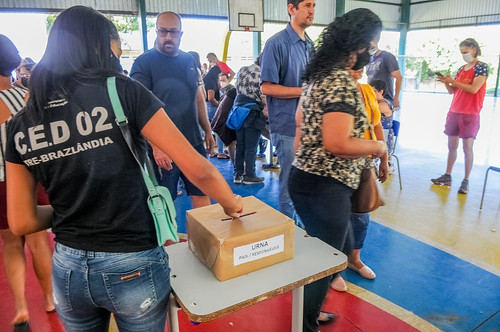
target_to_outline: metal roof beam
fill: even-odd
[[[403,4],[397,3],[387,2],[383,1],[371,0],[354,0],[352,1],[364,2],[378,4],[388,5],[401,7],[402,5]]]

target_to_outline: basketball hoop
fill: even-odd
[[[248,32],[263,31],[263,0],[228,0],[229,31],[244,31]]]

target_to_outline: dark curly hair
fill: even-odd
[[[328,75],[333,67],[345,67],[351,54],[358,51],[363,48],[368,48],[371,41],[382,31],[382,23],[378,16],[368,9],[364,8],[359,8],[353,10],[334,20],[322,33],[318,42],[318,46],[310,62],[306,68],[304,76],[305,81],[317,80],[323,78]]]

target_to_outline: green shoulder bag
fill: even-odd
[[[146,153],[144,165],[140,160],[135,149],[132,136],[128,125],[128,121],[125,115],[120,101],[118,95],[116,87],[116,77],[108,77],[107,82],[108,93],[112,104],[117,123],[124,138],[129,148],[140,168],[149,195],[147,199],[147,204],[152,215],[156,230],[158,245],[163,246],[167,240],[178,242],[179,240],[177,232],[176,213],[174,204],[170,193],[167,188],[158,185],[151,163]]]

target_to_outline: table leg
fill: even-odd
[[[304,288],[303,286],[293,290],[292,295],[293,299],[292,306],[292,332],[302,332],[303,322],[303,314],[304,292]]]
[[[178,313],[179,309],[180,309],[171,291],[169,298],[168,313],[168,332],[179,332]]]

